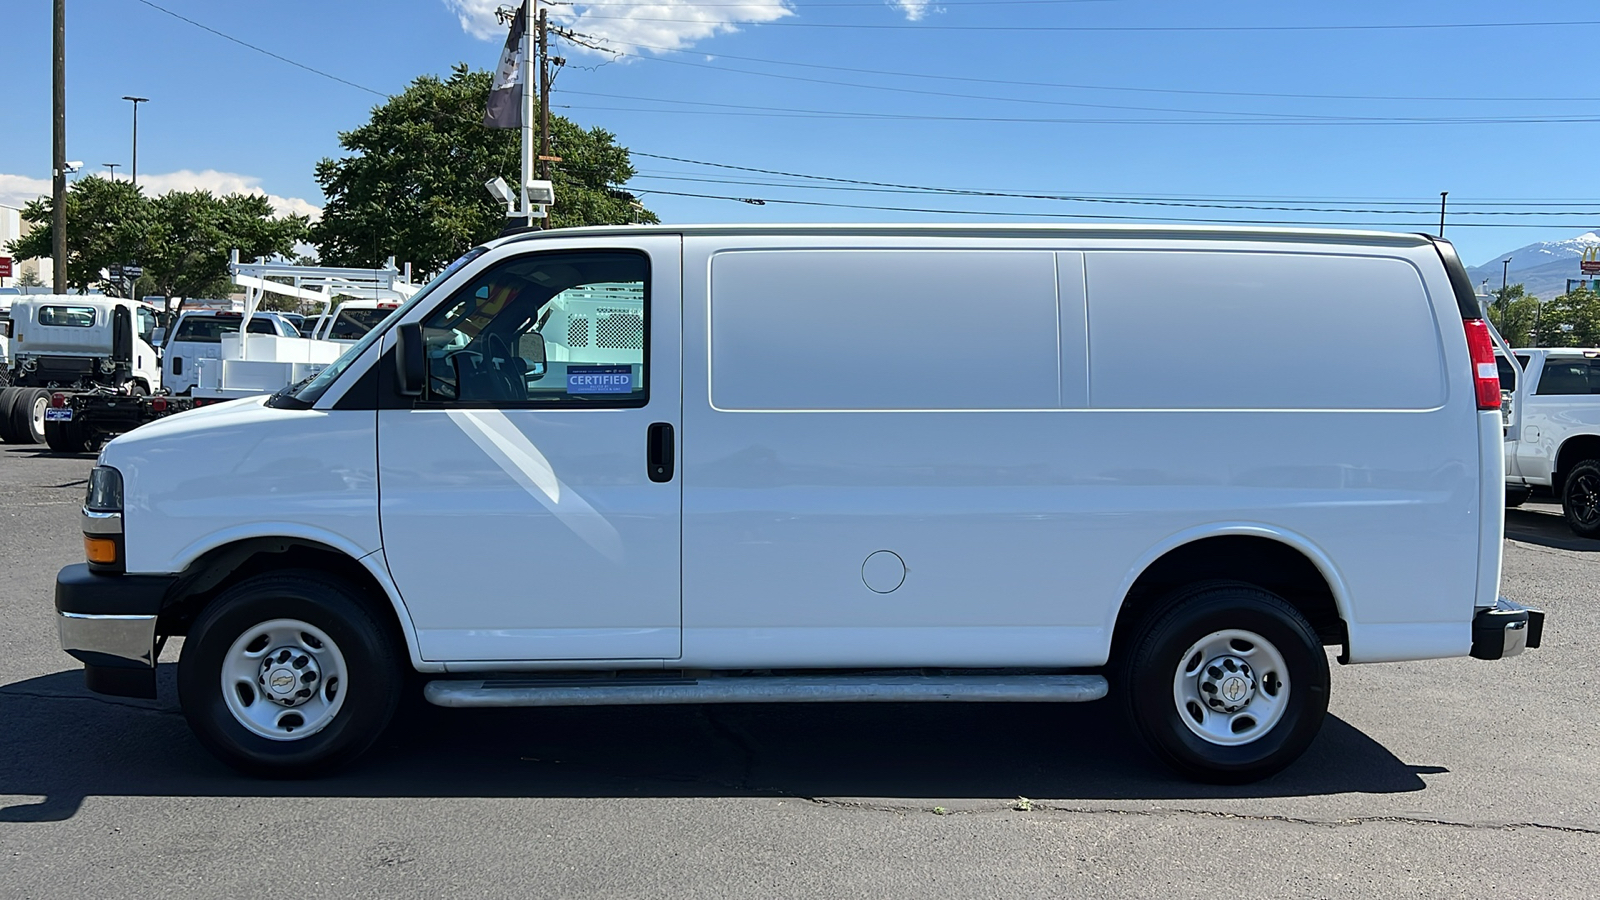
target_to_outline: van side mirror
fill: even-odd
[[[537,332],[529,332],[521,337],[519,350],[521,355],[527,364],[527,377],[529,381],[535,381],[543,378],[547,370],[546,346],[544,336]]]
[[[426,362],[421,323],[411,323],[398,326],[396,337],[395,358],[397,366],[397,382],[399,393],[408,396],[422,396],[426,378]]]
[[[159,348],[163,346],[165,342],[166,329],[163,327],[156,327],[151,334],[150,342],[153,347]]]

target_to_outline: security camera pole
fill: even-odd
[[[519,188],[513,193],[498,176],[485,184],[491,195],[507,204],[508,219],[522,219],[527,227],[538,228],[554,198],[549,181],[536,181],[534,140],[535,106],[537,94],[533,85],[534,18],[539,0],[525,0],[514,12],[501,8],[497,13],[502,21],[510,20],[511,28],[491,85],[483,125],[490,128],[519,128],[521,133],[521,176]]]

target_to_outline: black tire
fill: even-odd
[[[1187,778],[1206,782],[1230,784],[1250,782],[1275,774],[1294,762],[1315,739],[1327,711],[1329,679],[1327,657],[1313,627],[1298,610],[1278,596],[1250,585],[1211,581],[1177,590],[1132,634],[1129,651],[1123,654],[1119,682],[1133,727],[1157,757]],[[1188,703],[1189,712],[1179,707],[1180,671],[1195,672],[1194,685],[1202,687],[1210,671],[1237,688],[1237,680],[1214,663],[1231,658],[1255,660],[1257,668],[1244,667],[1243,676],[1254,686],[1239,708],[1219,713]],[[1265,641],[1265,648],[1238,639],[1222,641],[1229,654],[1243,645],[1240,658],[1191,650],[1229,629],[1249,632]],[[1204,722],[1213,723],[1212,733],[1231,731],[1217,740],[1239,740],[1243,743],[1224,744],[1203,736]],[[1278,662],[1266,663],[1269,650],[1277,653],[1286,672],[1277,672]],[[1252,716],[1253,709],[1274,720],[1258,723]],[[1249,723],[1245,729],[1227,729],[1227,723]],[[1259,728],[1261,733],[1251,738],[1249,727]],[[1281,697],[1277,704],[1262,702]]]
[[[1600,460],[1591,460],[1578,461],[1567,474],[1562,485],[1561,504],[1569,528],[1579,536],[1592,539],[1600,537]]]
[[[99,442],[80,421],[45,421],[44,440],[51,450],[58,453],[78,454],[97,451]]]
[[[21,393],[23,389],[12,387],[0,388],[0,442],[9,443],[17,443],[18,439],[11,424],[11,409],[14,399]]]
[[[1515,508],[1520,506],[1528,500],[1531,494],[1531,488],[1525,485],[1507,486],[1505,494],[1505,504],[1507,508]]]
[[[309,570],[256,576],[232,587],[207,606],[189,630],[180,659],[177,680],[182,710],[198,740],[221,760],[243,773],[264,777],[309,777],[329,773],[355,759],[375,742],[394,716],[402,688],[404,655],[391,633],[350,585],[331,576]],[[279,728],[279,739],[265,737],[243,724],[223,690],[224,668],[237,641],[279,619],[308,624],[331,640],[342,662],[345,681],[320,730],[299,737]],[[278,710],[266,693],[255,694],[253,685],[235,685],[242,704],[247,693],[254,697],[243,716],[257,704],[281,721],[297,708],[314,717],[313,705],[325,702],[335,676],[330,674],[305,706]],[[262,645],[256,652],[276,659],[273,646]],[[324,659],[328,672],[339,671]],[[301,723],[312,728],[317,719]]]
[[[14,393],[9,412],[11,442],[26,444],[37,444],[45,442],[44,427],[44,410],[49,408],[51,394],[48,390],[23,388]]]

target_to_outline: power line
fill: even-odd
[[[564,108],[610,111],[746,117],[979,123],[1077,125],[1258,125],[1332,126],[1451,125],[1582,124],[1600,122],[1600,115],[1429,117],[1348,117],[1227,119],[1221,118],[1178,119],[1170,118],[1055,118],[1004,116],[968,116],[823,110],[731,104],[568,90],[568,94],[659,103],[715,107],[711,109],[660,109],[595,105],[575,106],[569,104]]]
[[[1495,96],[1460,97],[1296,93],[1157,88],[984,78],[920,72],[907,72],[832,65],[715,53],[717,59],[892,77],[1010,86],[1117,92],[1307,100],[1340,100],[1430,102],[1599,102],[1600,97],[1517,97]],[[807,80],[798,77],[634,53],[634,59],[794,80]],[[613,39],[601,39],[620,46],[652,51],[704,55],[704,51],[637,43]],[[825,84],[853,84],[846,82],[819,81]]]
[[[1019,32],[1134,33],[1238,32],[1243,33],[1400,31],[1520,28],[1579,27],[1600,25],[1600,20],[1572,21],[1331,25],[1201,26],[1096,26],[1062,25],[940,25],[913,22],[885,24],[879,23],[831,23],[774,21],[755,23],[768,27],[877,30],[891,30]],[[624,21],[640,23],[703,25],[708,23],[698,19],[578,14],[573,21]]]
[[[388,98],[390,94],[353,82],[341,77],[296,61],[219,31],[148,0],[135,0],[146,6],[224,39],[272,58],[320,76],[377,96]]]
[[[801,184],[766,181],[709,178],[683,175],[637,173],[636,178],[649,180],[678,181],[748,187],[771,187],[801,190],[904,194],[942,196],[965,196],[1103,204],[1182,208],[1381,215],[1406,215],[1431,216],[1436,209],[1374,208],[1347,207],[1328,205],[1287,205],[1185,201],[1162,199],[1104,198],[1070,195],[907,186],[873,187],[849,185]],[[1451,216],[1555,216],[1600,217],[1600,204],[1588,204],[1584,210],[1498,210],[1452,209]]]
[[[1041,6],[1115,2],[1117,0],[940,0],[937,5],[941,8],[966,6],[983,7],[1002,5],[1017,6]],[[658,4],[642,4],[636,0],[632,2],[585,2],[581,0],[540,0],[547,5],[592,8],[613,7],[636,8],[642,5],[662,5]],[[805,8],[881,8],[886,4],[881,0],[856,0],[856,2],[805,2]],[[749,9],[754,5],[749,2],[722,3],[673,2],[672,7],[689,9],[713,9],[724,8]]]
[[[1332,226],[1369,228],[1390,227],[1424,230],[1426,222],[1337,222],[1292,220],[1236,219],[1140,216],[1113,216],[1090,214],[1024,212],[887,206],[787,199],[757,198],[659,190],[637,191],[641,197],[649,194],[740,202],[748,204],[760,200],[755,205],[773,204],[895,212],[1016,218],[1047,218],[1104,221],[1130,221],[1199,224]],[[1554,226],[1516,223],[1460,223],[1460,227],[1539,228],[1548,229]]]

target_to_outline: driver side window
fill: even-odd
[[[629,251],[539,253],[510,260],[487,271],[436,308],[422,323],[427,375],[423,400],[465,405],[532,407],[554,406],[611,407],[644,405],[647,398],[648,261],[644,255]]]

